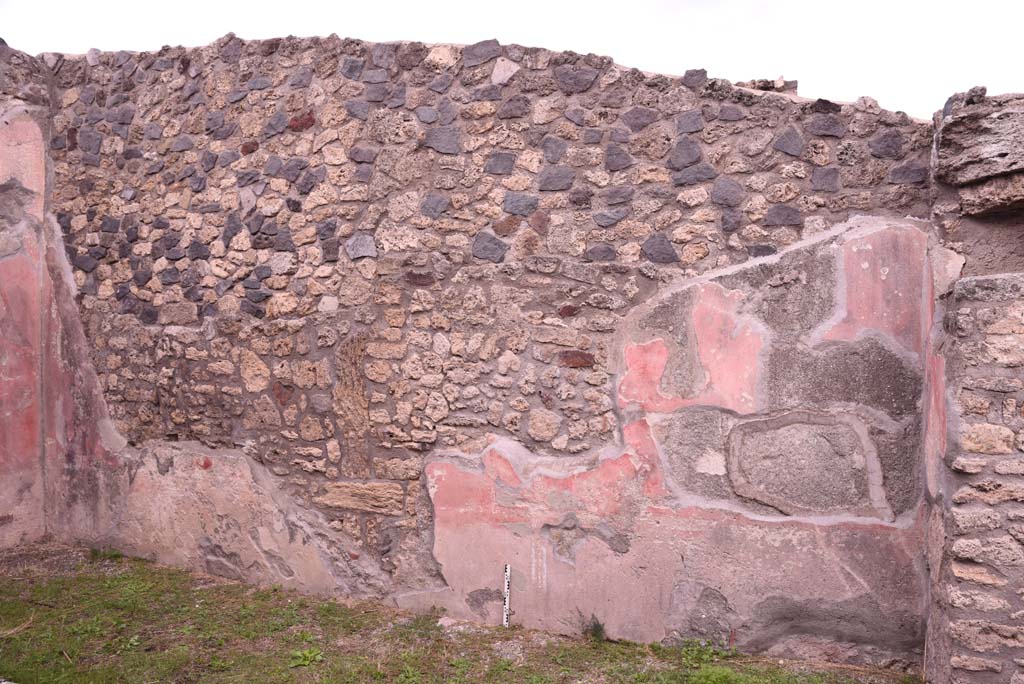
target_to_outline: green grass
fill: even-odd
[[[413,616],[372,604],[349,605],[279,589],[259,589],[197,576],[104,551],[85,553],[68,571],[23,570],[5,574],[0,566],[0,675],[21,684],[194,683],[239,683],[438,684],[442,683],[561,684],[596,681],[611,684],[852,684],[859,681],[894,683],[899,678],[885,673],[861,680],[841,671],[807,672],[697,644],[674,647],[607,641],[596,619],[588,638],[576,640],[524,630],[477,627],[447,631],[438,625],[438,614]]]

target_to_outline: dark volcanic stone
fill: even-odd
[[[699,161],[702,155],[701,148],[698,142],[693,138],[689,136],[683,136],[675,145],[670,152],[667,163],[668,168],[674,170],[680,170],[689,166]]]
[[[615,144],[609,144],[605,149],[605,168],[610,171],[618,171],[629,167],[635,163],[633,159],[625,149]]]
[[[367,144],[357,144],[350,149],[348,153],[349,158],[360,163],[371,163],[375,160],[379,153],[379,147]]]
[[[444,126],[429,129],[425,132],[424,145],[440,153],[453,155],[461,152],[460,133],[458,126]]]
[[[681,80],[683,85],[691,89],[697,89],[707,81],[707,73],[705,69],[694,69],[686,71]]]
[[[193,149],[194,145],[192,138],[186,135],[178,135],[172,142],[169,148],[170,152],[180,152]]]
[[[746,192],[741,184],[732,178],[725,176],[719,176],[712,186],[710,196],[713,203],[723,206],[736,207],[740,205],[746,197]]]
[[[316,122],[313,112],[310,110],[295,116],[290,119],[287,125],[288,129],[294,132],[299,132],[304,131],[314,126]]]
[[[545,161],[554,164],[559,162],[562,158],[567,150],[568,145],[566,141],[552,135],[545,135],[541,142],[541,148],[544,153]]]
[[[614,225],[622,220],[631,213],[628,206],[620,206],[597,212],[593,215],[593,219],[596,224],[601,227],[608,227]]]
[[[528,115],[530,111],[530,100],[528,96],[523,94],[517,94],[502,102],[497,111],[497,118],[502,119],[519,118]]]
[[[414,111],[418,119],[423,123],[431,124],[436,122],[439,117],[437,110],[433,107],[426,106],[416,107]]]
[[[420,208],[421,213],[431,219],[437,219],[447,210],[450,205],[450,201],[448,197],[442,194],[434,192],[430,192],[424,198],[421,203]]]
[[[370,106],[368,102],[355,100],[350,100],[345,103],[347,113],[354,118],[365,121],[369,115]]]
[[[346,57],[342,63],[340,71],[343,76],[351,80],[359,80],[365,65],[365,61],[363,59],[355,57]]]
[[[701,110],[690,110],[681,113],[676,118],[676,129],[678,133],[683,134],[699,132],[704,129],[704,118]]]
[[[575,94],[587,91],[595,82],[599,73],[596,69],[583,65],[573,65],[563,64],[554,68],[554,80],[559,89],[566,94]]]
[[[645,258],[654,263],[675,263],[679,260],[678,255],[674,247],[668,239],[661,233],[654,233],[642,244],[641,251]]]
[[[718,118],[722,121],[738,121],[743,119],[747,116],[744,111],[738,107],[731,105],[723,105],[719,111]]]
[[[777,252],[777,248],[775,246],[768,244],[756,244],[748,247],[747,249],[749,254],[753,257],[761,257],[773,255]]]
[[[840,117],[833,114],[816,114],[808,119],[804,124],[804,130],[813,135],[828,137],[834,137],[841,138],[845,136],[847,132],[847,127],[844,121]]]
[[[638,132],[658,120],[659,116],[659,111],[646,107],[634,107],[622,114],[622,122],[634,132]]]
[[[75,267],[83,272],[90,273],[95,270],[99,263],[98,260],[87,254],[82,254],[74,257],[72,262]]]
[[[490,261],[496,263],[503,261],[505,253],[508,249],[508,245],[490,233],[484,232],[480,232],[475,236],[472,246],[472,253],[475,258]]]
[[[806,142],[794,126],[788,126],[773,143],[773,148],[791,156],[799,157],[802,153]]]
[[[742,212],[736,209],[726,209],[722,212],[721,221],[721,227],[722,231],[728,233],[733,232],[742,227],[744,219]]]
[[[819,98],[813,103],[812,108],[815,112],[830,114],[836,114],[842,111],[841,105],[828,100]]]
[[[889,128],[878,133],[869,140],[868,145],[871,154],[876,157],[890,159],[901,159],[905,154],[904,147],[906,140],[902,133],[897,129]]]
[[[504,197],[503,208],[505,212],[516,215],[523,216],[527,216],[537,209],[539,201],[536,196],[515,192],[507,192]]]
[[[601,192],[601,197],[607,204],[612,205],[620,204],[631,201],[635,193],[633,186],[613,186]]]
[[[614,261],[617,257],[617,253],[613,246],[605,243],[596,243],[586,249],[583,256],[583,260],[589,262],[601,262]]]
[[[550,166],[543,169],[539,175],[538,184],[539,191],[559,191],[566,190],[572,187],[576,177],[575,171],[571,167],[565,166]]]
[[[915,184],[927,182],[929,175],[929,170],[928,165],[915,161],[910,161],[892,168],[889,175],[889,182],[895,184]]]
[[[770,207],[762,222],[764,226],[779,226],[798,225],[802,224],[802,216],[800,211],[795,207],[785,204],[777,204]]]
[[[351,236],[345,243],[345,249],[346,253],[351,260],[363,258],[376,258],[378,254],[377,248],[373,237],[370,233],[358,232]]]
[[[838,167],[816,167],[812,170],[811,179],[811,188],[813,191],[826,192],[836,192],[841,188],[840,173]]]
[[[512,173],[517,154],[511,152],[492,152],[487,158],[484,165],[484,172],[496,175],[508,175]]]
[[[463,64],[467,67],[477,66],[500,56],[502,52],[500,44],[494,39],[490,39],[473,44],[464,48],[463,55]]]
[[[673,175],[673,184],[677,186],[697,184],[715,178],[718,174],[714,167],[704,161],[681,170]]]

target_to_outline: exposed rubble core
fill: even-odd
[[[501,620],[501,567],[510,562],[518,623],[571,633],[597,618],[612,637],[654,641],[709,638],[754,651],[903,667],[934,672],[997,670],[1010,682],[1016,636],[968,611],[1009,610],[1019,598],[985,598],[955,587],[992,571],[993,588],[1024,553],[1001,506],[1014,501],[1012,457],[1024,449],[1016,390],[1022,334],[1011,322],[1023,296],[1014,275],[957,279],[1024,269],[1015,222],[1024,200],[1019,96],[988,97],[979,89],[953,97],[932,125],[881,109],[867,97],[849,105],[798,98],[793,82],[729,83],[693,69],[680,78],[647,74],[599,58],[482,41],[474,45],[374,44],[339,37],[244,41],[230,34],[208,47],[31,58],[0,45],[0,379],[1,545],[51,536],[108,543],[136,554],[252,581],[364,596],[490,622]],[[963,439],[946,439],[947,416],[963,418]]]

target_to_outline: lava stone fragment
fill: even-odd
[[[364,71],[361,78],[362,82],[369,84],[383,84],[388,82],[388,75],[386,69],[369,69]]]
[[[632,132],[639,132],[659,119],[659,111],[646,107],[638,106],[630,109],[622,115],[622,121]]]
[[[181,282],[180,272],[174,267],[169,267],[159,273],[158,278],[163,285],[171,285]]]
[[[625,169],[633,165],[634,161],[630,154],[623,148],[616,144],[609,144],[605,149],[605,169],[613,172]]]
[[[99,261],[88,254],[82,254],[74,257],[73,262],[74,267],[86,273],[90,273],[96,269],[99,264]]]
[[[415,108],[414,112],[419,120],[423,123],[429,124],[434,123],[438,120],[439,116],[437,111],[434,107],[424,106]]]
[[[602,262],[615,261],[617,254],[613,246],[605,243],[596,243],[586,249],[583,255],[583,260],[587,262]]]
[[[391,86],[386,83],[369,85],[364,92],[363,96],[367,102],[374,103],[378,103],[383,102],[391,96]]]
[[[840,170],[836,167],[816,167],[812,170],[811,179],[811,190],[821,192],[835,192],[841,189]]]
[[[520,118],[526,116],[530,113],[530,100],[528,96],[523,94],[517,94],[502,102],[497,111],[497,118],[504,119]]]
[[[108,233],[116,233],[120,230],[121,221],[117,218],[106,216],[101,223],[101,232]]]
[[[585,65],[573,65],[563,64],[554,68],[554,79],[557,86],[563,93],[570,95],[586,92],[596,82],[599,72],[595,69]]]
[[[430,192],[424,198],[421,203],[420,208],[421,214],[431,219],[437,219],[447,210],[450,205],[450,201],[448,197],[440,193]]]
[[[77,140],[78,147],[84,152],[96,155],[99,154],[103,140],[103,136],[99,133],[91,129],[83,128],[78,133]]]
[[[265,124],[263,130],[263,134],[267,137],[272,137],[281,133],[287,128],[289,117],[284,111],[278,109]]]
[[[701,110],[689,110],[679,114],[676,118],[676,129],[678,133],[683,134],[695,133],[703,130],[705,122]]]
[[[635,193],[633,186],[613,186],[601,192],[601,197],[607,204],[612,205],[622,204],[631,201]]]
[[[599,128],[586,128],[583,132],[583,140],[584,144],[598,144],[602,141],[604,132]]]
[[[691,185],[714,179],[718,174],[717,170],[712,166],[704,161],[681,170],[672,175],[673,185],[680,186]]]
[[[905,155],[904,146],[906,139],[898,129],[888,128],[878,133],[868,141],[868,146],[871,154],[876,157],[890,159],[900,159]]]
[[[845,136],[847,132],[847,127],[844,121],[840,117],[833,114],[816,114],[805,121],[804,126],[804,130],[813,135],[825,137],[832,137],[841,138]]]
[[[929,175],[929,169],[927,165],[916,161],[910,161],[901,165],[893,167],[890,171],[888,182],[895,184],[915,184],[927,182]]]
[[[496,39],[490,39],[467,46],[463,51],[463,65],[466,67],[471,67],[483,64],[501,55],[502,51],[500,45]]]
[[[209,150],[204,150],[200,157],[200,162],[204,172],[209,173],[216,165],[218,155]]]
[[[775,246],[768,244],[756,244],[748,246],[747,250],[750,255],[755,258],[773,255],[777,252],[777,248]]]
[[[293,157],[286,162],[282,167],[280,173],[281,177],[293,183],[298,180],[303,170],[307,168],[309,164],[306,159],[299,157]]]
[[[541,191],[560,191],[570,189],[575,181],[576,175],[573,168],[566,166],[550,166],[544,168],[541,172],[538,179],[538,189]]]
[[[429,286],[435,283],[436,281],[434,274],[428,271],[414,270],[406,272],[405,277],[406,281],[412,285],[416,286],[425,287]]]
[[[321,249],[324,261],[331,263],[338,261],[340,244],[338,238],[334,237],[322,241],[321,245]]]
[[[803,220],[801,213],[797,208],[787,204],[776,204],[769,208],[762,222],[764,226],[778,226],[801,225]]]
[[[286,206],[288,210],[294,213],[298,213],[302,211],[302,204],[300,200],[292,197],[289,197],[285,199]]]
[[[804,150],[805,142],[800,133],[792,126],[788,126],[773,143],[773,148],[790,156],[799,157]]]
[[[309,194],[319,183],[323,181],[326,176],[326,170],[322,167],[315,170],[307,170],[299,179],[295,184],[296,190],[303,195]]]
[[[663,233],[654,233],[644,241],[641,247],[641,251],[645,258],[649,261],[662,264],[675,263],[679,261],[678,255],[673,245]]]
[[[541,148],[544,154],[545,161],[552,164],[558,163],[567,151],[568,143],[562,139],[552,135],[545,135],[541,142]]]
[[[345,102],[345,105],[348,115],[356,119],[366,121],[369,115],[370,107],[369,102],[362,101],[350,100]]]
[[[512,173],[517,155],[512,152],[492,152],[487,158],[484,165],[484,172],[489,174],[498,175],[508,175]]]
[[[460,131],[457,126],[442,126],[426,130],[424,145],[442,154],[454,155],[461,153]]]
[[[288,85],[295,88],[303,88],[308,87],[311,83],[313,75],[313,71],[308,67],[300,67],[293,72],[288,81]]]
[[[359,80],[365,65],[365,61],[363,59],[355,57],[346,57],[342,63],[340,71],[343,76],[351,80]]]
[[[741,109],[733,105],[723,105],[720,109],[718,115],[719,120],[724,121],[738,121],[746,118],[745,112]]]
[[[834,114],[841,112],[842,106],[838,104],[825,99],[818,98],[812,105],[812,110],[819,113]]]
[[[503,208],[506,213],[522,216],[527,216],[537,209],[539,201],[537,197],[529,194],[514,192],[507,192],[504,197]]]
[[[454,80],[454,75],[450,72],[443,72],[435,77],[428,85],[428,89],[436,93],[443,93],[448,90]]]
[[[721,206],[736,207],[743,203],[746,196],[746,192],[741,184],[732,178],[725,176],[720,176],[715,181],[712,186],[710,197],[713,203]]]
[[[475,236],[472,246],[472,255],[476,258],[497,263],[502,262],[508,249],[508,245],[493,234],[481,231]]]
[[[373,163],[380,151],[378,146],[366,144],[357,144],[350,149],[348,153],[349,158],[360,163]]]
[[[171,152],[181,152],[193,149],[194,147],[194,143],[191,137],[187,135],[178,135],[171,143],[169,150]]]
[[[620,206],[597,212],[593,215],[593,219],[596,224],[601,227],[609,227],[616,224],[629,215],[631,209],[627,206]]]
[[[228,150],[218,155],[217,164],[220,167],[227,167],[242,157],[237,150]]]
[[[744,219],[742,212],[736,209],[725,209],[722,213],[720,226],[723,232],[728,233],[734,232],[742,227]]]
[[[678,140],[670,152],[667,163],[667,168],[678,171],[694,164],[701,159],[702,153],[700,145],[695,139],[690,136],[684,136]]]
[[[377,248],[372,234],[364,232],[357,232],[350,237],[345,243],[345,251],[350,260],[356,260],[362,258],[376,258],[378,254]]]
[[[577,186],[571,189],[568,194],[568,198],[571,205],[577,208],[590,208],[592,202],[593,192],[590,188]]]
[[[210,256],[210,250],[208,246],[198,241],[193,241],[189,246],[187,250],[187,255],[190,260],[207,260]]]
[[[261,177],[261,173],[257,170],[253,169],[249,169],[236,173],[236,183],[237,187],[245,187],[257,182]]]
[[[685,72],[681,80],[682,84],[691,90],[695,90],[704,84],[707,80],[707,72],[703,69],[692,69]]]

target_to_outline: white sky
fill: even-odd
[[[470,43],[490,38],[509,43],[612,56],[618,64],[676,76],[691,68],[706,68],[709,75],[734,81],[782,76],[800,81],[800,95],[846,101],[869,94],[885,107],[928,119],[952,93],[985,84],[991,94],[1024,91],[1023,3],[1019,0],[687,0],[504,0],[357,0],[244,0],[0,0],[0,36],[14,47],[34,55],[46,51],[81,53],[93,47],[105,50],[155,50],[164,45],[202,46],[231,31],[243,38],[336,34],[371,41],[414,40],[425,42]]]

